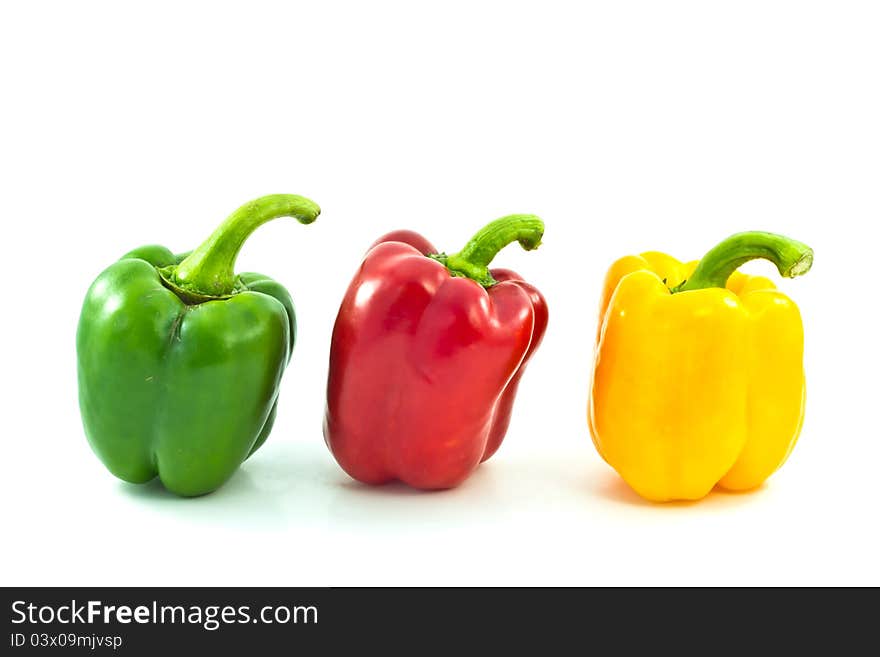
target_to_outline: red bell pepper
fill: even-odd
[[[411,231],[396,231],[381,238],[369,249],[341,304],[332,337],[324,435],[333,456],[350,476],[367,484],[380,484],[396,479],[423,490],[455,487],[497,450],[507,430],[517,387],[526,363],[542,341],[548,318],[546,302],[538,290],[507,269],[487,269],[499,249],[516,240],[526,251],[537,248],[543,234],[543,222],[532,215],[512,215],[488,224],[456,255],[441,254],[423,237]]]

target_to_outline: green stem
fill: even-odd
[[[710,288],[723,288],[734,271],[747,262],[754,259],[765,259],[771,261],[783,277],[792,278],[807,273],[813,264],[813,250],[805,244],[784,236],[766,232],[752,231],[736,234],[724,240],[707,253],[700,261],[689,279],[672,291],[679,292]]]
[[[445,265],[452,275],[470,278],[488,288],[496,283],[489,270],[488,266],[499,251],[516,240],[525,250],[534,250],[540,245],[544,230],[544,223],[534,215],[510,215],[491,222],[476,234],[459,253],[448,255],[442,253],[429,256]]]
[[[303,224],[312,223],[320,213],[320,208],[312,201],[301,196],[286,194],[276,194],[262,197],[245,204],[234,212],[196,249],[175,267],[169,267],[162,272],[168,282],[195,300],[227,297],[235,292],[238,284],[234,269],[237,257],[244,243],[257,228],[268,221],[281,217],[293,217]]]

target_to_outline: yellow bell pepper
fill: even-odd
[[[802,322],[797,306],[765,277],[743,275],[735,270],[750,259],[763,258],[772,261],[784,278],[805,274],[812,264],[813,251],[804,244],[772,233],[750,232],[733,235],[710,251],[700,262],[684,263],[656,251],[622,258],[613,264],[605,280],[589,409],[589,429],[598,452],[638,494],[651,501],[692,500],[704,497],[717,485],[730,491],[755,488],[783,464],[796,443],[803,422],[805,399]]]

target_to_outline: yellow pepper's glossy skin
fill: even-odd
[[[698,263],[682,263],[668,255],[654,252],[621,258],[610,267],[604,286],[589,411],[589,426],[596,449],[636,492],[651,501],[701,499],[717,485],[728,490],[746,490],[758,486],[784,463],[799,436],[804,414],[803,328],[798,307],[767,278],[732,273],[725,288],[699,289],[672,294],[669,290],[689,277]]]

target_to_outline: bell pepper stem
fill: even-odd
[[[487,288],[497,283],[489,271],[488,266],[499,251],[509,244],[516,241],[527,251],[536,249],[541,243],[544,231],[544,224],[536,215],[520,214],[506,216],[491,222],[474,235],[460,252],[449,255],[442,253],[429,256],[445,265],[452,275],[470,278]]]
[[[700,261],[690,278],[672,291],[679,292],[710,288],[723,288],[734,271],[747,262],[756,259],[765,259],[771,261],[784,278],[793,278],[807,273],[813,264],[813,250],[805,244],[784,236],[768,232],[752,231],[736,234],[724,240],[708,252]]]
[[[232,213],[204,242],[175,267],[166,268],[162,273],[173,286],[197,299],[225,297],[234,293],[238,284],[234,269],[237,257],[244,243],[257,228],[268,221],[281,217],[293,217],[303,224],[313,223],[320,213],[320,207],[309,199],[297,195],[276,194],[262,197],[245,204]]]

